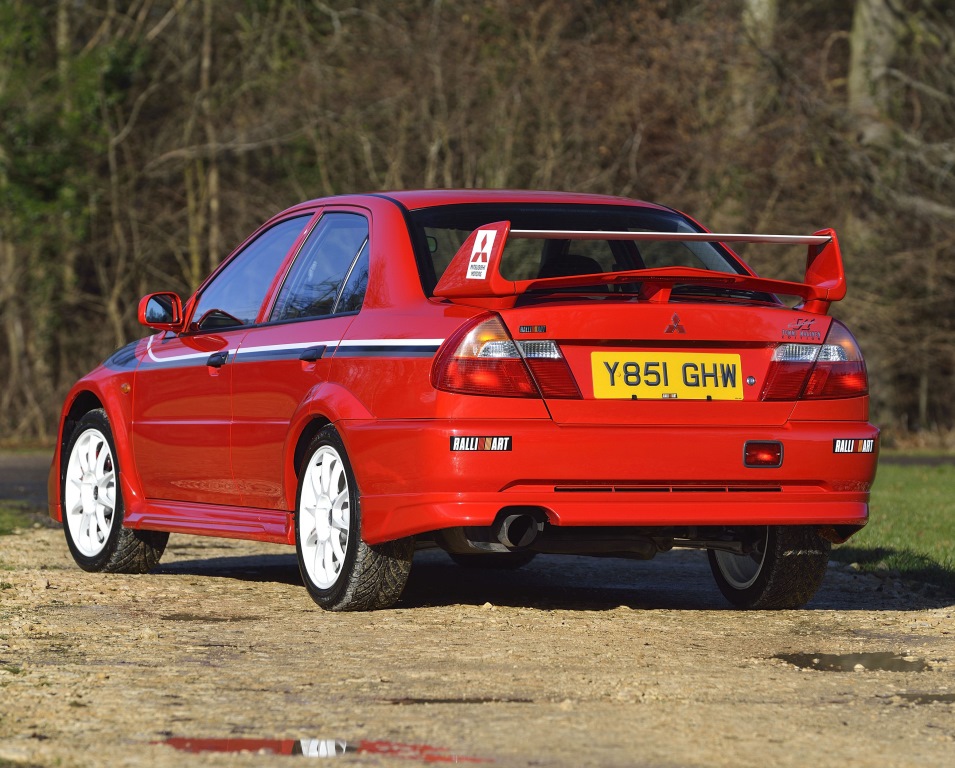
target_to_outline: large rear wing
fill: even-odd
[[[512,230],[508,221],[486,224],[472,232],[453,258],[432,293],[436,297],[467,300],[487,307],[504,307],[513,304],[520,295],[530,291],[639,283],[641,297],[650,302],[668,302],[675,285],[701,285],[795,296],[803,299],[802,311],[826,315],[831,302],[841,300],[846,294],[845,274],[835,230],[827,229],[806,236],[790,235],[603,231]],[[720,272],[690,267],[667,267],[514,281],[504,278],[500,272],[502,254],[507,240],[514,237],[533,239],[661,241],[692,242],[741,242],[808,246],[805,276],[802,283]]]

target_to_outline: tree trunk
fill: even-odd
[[[847,82],[848,94],[848,108],[858,125],[857,137],[862,145],[885,145],[891,136],[891,122],[888,116],[889,96],[887,72],[898,47],[900,36],[904,30],[892,0],[857,0],[850,37],[850,58]]]

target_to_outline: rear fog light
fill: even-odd
[[[777,441],[747,441],[744,446],[744,465],[748,467],[762,467],[777,468],[781,466],[783,458],[783,451],[782,444]]]

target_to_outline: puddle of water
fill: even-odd
[[[901,699],[912,703],[916,705],[926,705],[936,703],[942,703],[955,704],[955,693],[941,694],[913,693],[902,693],[894,695]]]
[[[927,663],[922,659],[915,658],[889,652],[875,652],[873,653],[841,654],[779,654],[773,657],[801,668],[822,671],[847,672],[876,671],[909,672],[921,672],[929,668]]]
[[[415,760],[430,763],[463,763],[476,764],[494,762],[487,759],[453,754],[444,748],[415,744],[406,744],[387,741],[374,741],[364,740],[352,743],[341,740],[310,738],[301,739],[201,738],[171,737],[154,743],[170,746],[180,751],[192,753],[236,753],[292,755],[314,758],[330,758],[341,757],[347,754],[373,754],[399,759]]]

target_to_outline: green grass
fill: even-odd
[[[28,511],[21,503],[13,501],[0,500],[0,535],[9,535],[15,528],[28,528],[32,526],[33,522]]]
[[[955,592],[955,465],[928,466],[924,465],[903,466],[882,464],[879,468],[870,504],[870,520],[866,528],[833,551],[833,559],[845,563],[858,563],[863,571],[881,573],[936,584]]]

